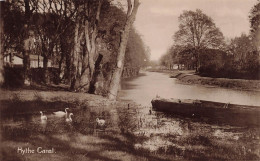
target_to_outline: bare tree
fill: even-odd
[[[37,36],[39,37],[39,41],[41,49],[41,54],[43,57],[43,62],[44,74],[45,82],[48,83],[48,62],[54,54],[54,50],[55,46],[59,46],[59,42],[58,40],[65,37],[62,36],[67,30],[70,26],[71,25],[70,21],[67,20],[72,18],[75,14],[77,12],[77,8],[73,6],[71,1],[51,0],[44,0],[42,1],[37,1],[35,8],[36,8],[36,13],[37,13],[34,19],[34,21],[36,24]]]
[[[121,35],[120,44],[117,57],[117,63],[113,73],[110,85],[110,87],[108,95],[109,99],[116,99],[120,83],[122,73],[123,69],[125,56],[125,52],[129,35],[130,30],[133,23],[135,19],[138,8],[140,4],[139,0],[134,0],[134,4],[132,4],[131,0],[127,0],[128,3],[127,16],[123,31],[122,31]]]
[[[79,16],[77,16],[75,24],[74,33],[74,47],[72,53],[73,51],[72,57],[72,61],[71,78],[71,87],[70,87],[73,91],[76,87],[75,88],[77,81],[79,73],[78,74],[79,70],[79,62],[80,52],[79,54],[80,50],[80,42],[83,36],[83,32],[80,32],[80,21],[78,17]]]
[[[223,47],[224,37],[220,30],[216,26],[212,19],[202,12],[202,11],[198,9],[194,12],[195,11],[185,11],[180,15],[179,20],[180,24],[179,26],[179,30],[175,33],[174,38],[176,46],[177,45],[184,46],[187,48],[193,48],[197,59],[197,68],[198,70],[200,64],[199,61],[199,52],[196,52],[196,50],[204,48],[210,48],[217,49]]]

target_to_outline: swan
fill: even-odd
[[[228,105],[231,103],[229,102],[225,104],[224,107],[224,108],[228,108]]]
[[[66,118],[66,122],[72,122],[72,120],[71,116],[73,116],[73,113],[70,113],[68,117]]]
[[[41,116],[41,120],[47,120],[47,116],[44,115],[42,111],[40,111]]]
[[[61,111],[53,112],[55,116],[60,117],[68,116],[67,115],[67,110],[70,108],[65,108],[65,112],[63,111]]]
[[[105,120],[97,118],[96,121],[99,126],[104,126],[105,124]]]

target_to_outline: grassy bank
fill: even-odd
[[[147,109],[134,104],[134,102],[110,101],[101,96],[82,93],[77,93],[62,91],[15,90],[1,90],[0,102],[1,118],[1,156],[0,160],[11,161],[21,161],[25,160],[34,161],[38,160],[69,161],[76,160],[80,161],[91,160],[102,160],[106,161],[113,160],[155,160],[178,160],[183,157],[178,156],[174,156],[164,153],[160,155],[149,150],[135,145],[143,142],[149,138],[142,135],[133,135],[137,128],[138,122],[137,116],[141,113],[138,111],[145,110],[148,115]],[[67,106],[74,115],[72,123],[68,123],[62,118],[56,118],[52,113],[56,111],[63,111]],[[43,149],[54,149],[54,153],[47,154],[36,152],[39,147]],[[39,111],[43,111],[48,118],[47,123],[41,123]],[[96,121],[96,118],[104,119],[106,121],[105,126],[99,126]],[[19,148],[34,150],[34,153],[28,153],[22,154]]]
[[[150,70],[153,72],[158,72],[167,73],[173,78],[177,78],[181,83],[190,84],[197,84],[201,85],[212,86],[228,88],[237,89],[248,90],[252,90],[259,91],[260,89],[260,80],[253,80],[237,79],[219,78],[203,77],[195,74],[195,71],[185,71],[171,70],[173,71],[165,70]]]
[[[260,90],[260,81],[258,80],[251,80],[237,79],[219,78],[202,77],[197,75],[181,74],[180,73],[177,77],[181,82],[191,84],[196,84],[214,86],[228,88],[238,89],[247,90]]]
[[[103,160],[107,161],[118,160],[144,160],[148,161],[153,160],[234,160],[258,160],[260,155],[259,134],[260,130],[256,128],[251,130],[246,127],[236,127],[212,125],[208,124],[203,121],[196,121],[186,118],[182,118],[153,112],[150,114],[148,107],[142,107],[130,102],[124,102],[120,101],[112,102],[101,96],[87,94],[62,91],[14,90],[2,90],[0,98],[1,107],[1,156],[0,160],[11,161],[27,160],[32,161],[40,160],[67,161],[76,160],[80,161],[87,160]],[[64,110],[68,106],[70,112],[74,113],[73,122],[69,123],[65,122],[64,118],[58,118],[53,115],[54,111]],[[35,150],[40,147],[47,149],[54,149],[54,153],[44,153],[22,154],[18,152],[18,148],[29,148]],[[48,118],[47,123],[41,122],[39,111],[43,111]],[[106,122],[105,126],[99,126],[96,122],[96,118],[104,119]]]

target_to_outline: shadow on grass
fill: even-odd
[[[92,160],[98,160],[113,161],[115,160],[108,157],[99,154],[103,152],[99,150],[95,151],[85,149],[77,148],[74,147],[70,145],[70,142],[60,140],[51,136],[45,136],[45,140],[36,139],[32,139],[24,140],[26,143],[26,141],[30,142],[31,146],[38,147],[38,146],[43,147],[50,147],[54,148],[56,153],[55,155],[59,155],[64,159],[62,160],[66,160],[66,158],[71,158],[68,160],[73,160],[74,156],[76,157],[80,155],[87,159]],[[13,160],[17,161],[26,159],[20,154],[16,154],[18,153],[14,151],[17,149],[17,147],[13,147],[16,149],[7,148],[6,147],[3,151],[3,160],[7,161],[8,160]],[[44,160],[48,160],[49,155],[54,155],[52,154],[37,154],[41,157],[43,157],[46,159]]]

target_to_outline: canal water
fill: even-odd
[[[151,100],[157,96],[157,95],[163,98],[191,99],[196,99],[228,103],[246,105],[251,105],[260,106],[260,92],[254,91],[250,91],[230,89],[215,87],[207,87],[200,85],[188,85],[179,83],[176,78],[169,78],[169,75],[164,73],[150,72],[142,72],[138,77],[127,79],[122,82],[120,94],[120,98],[124,100],[132,100],[139,104],[147,106],[151,106]]]

